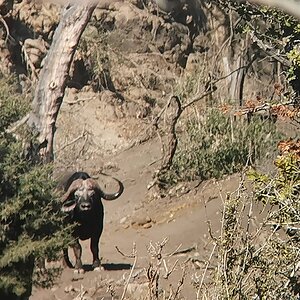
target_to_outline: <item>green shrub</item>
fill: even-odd
[[[257,199],[265,204],[273,205],[273,210],[270,216],[270,221],[280,224],[300,224],[300,204],[299,200],[300,192],[300,155],[296,155],[293,153],[283,155],[278,156],[275,162],[277,169],[277,173],[275,177],[272,177],[268,175],[259,173],[254,171],[249,174],[249,178],[253,180],[256,192],[255,195]],[[299,146],[299,154],[300,152],[300,142],[294,144]]]
[[[187,122],[186,129],[179,139],[179,145],[178,150],[175,156],[170,178],[174,181],[181,180],[192,180],[196,178],[204,179],[213,178],[218,178],[225,174],[230,174],[240,171],[246,164],[250,165],[266,155],[276,144],[279,139],[279,135],[276,131],[275,125],[269,120],[262,120],[258,117],[253,117],[251,122],[223,114],[223,113],[216,109],[212,109],[200,119],[192,118]]]
[[[245,187],[245,180],[243,176],[238,188],[235,192],[227,195],[223,202],[223,210],[221,222],[221,229],[217,232],[211,232],[212,242],[214,246],[211,258],[212,272],[205,272],[205,285],[197,283],[198,293],[209,299],[285,299],[294,300],[299,299],[300,291],[299,270],[300,266],[299,229],[300,219],[299,215],[300,177],[299,167],[300,163],[300,142],[298,142],[297,156],[293,153],[287,153],[278,157],[275,162],[276,170],[273,175],[251,171],[248,176],[254,184],[253,189],[254,193],[250,193]]]
[[[67,230],[62,230],[62,217],[59,211],[58,198],[54,193],[55,185],[51,178],[52,170],[51,165],[39,166],[25,159],[22,154],[22,137],[18,133],[18,138],[5,130],[22,116],[27,111],[29,106],[17,92],[11,80],[0,79],[1,84],[0,91],[0,195],[0,299],[27,299],[30,294],[33,281],[34,262],[36,258],[46,258],[55,259],[62,248],[67,242]],[[39,283],[49,283],[45,275],[42,279]]]

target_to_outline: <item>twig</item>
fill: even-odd
[[[115,246],[116,250],[124,257],[131,258],[135,258],[137,255],[136,249],[136,245],[134,242],[133,247],[133,249],[132,254],[128,255],[124,254],[118,247],[119,246]]]
[[[170,169],[177,147],[178,141],[176,131],[176,127],[178,120],[183,112],[179,98],[176,96],[172,96],[170,99],[166,108],[166,114],[165,116],[166,120],[165,128],[166,134],[164,134],[163,139],[160,135],[160,130],[157,131],[160,138],[163,152],[162,155],[162,160],[161,165],[155,173],[154,181],[147,188],[157,186],[160,190],[162,186],[161,177]],[[157,123],[156,126],[159,130]],[[156,120],[158,121],[160,117]]]
[[[167,255],[170,256],[181,254],[183,254],[191,252],[195,250],[197,250],[197,246],[195,245],[192,246],[181,250],[178,249],[180,248],[182,244],[180,244],[175,251],[174,251]]]
[[[95,99],[95,97],[90,97],[88,98],[83,98],[72,101],[68,101],[64,100],[64,102],[70,105],[72,105],[82,102],[89,101],[93,99]]]
[[[286,1],[278,0],[250,0],[250,2],[253,2],[262,5],[267,6],[271,6],[276,7],[284,11],[289,14],[293,15],[298,18],[300,18],[300,5],[298,1],[292,0],[284,0]],[[242,0],[238,0],[240,1]]]
[[[13,124],[13,126],[7,129],[6,132],[8,133],[12,133],[16,131],[19,127],[23,125],[27,122],[29,118],[29,114],[28,114],[25,116],[20,120],[19,120]]]
[[[38,72],[27,51],[25,44],[20,42],[22,52],[23,52],[25,63],[26,61],[26,66],[28,73],[30,68],[33,76],[33,80],[36,81],[38,80]]]
[[[169,300],[173,299],[173,300],[177,299],[177,297],[179,294],[180,290],[183,285],[185,276],[186,276],[186,270],[184,267],[183,272],[183,273],[180,280],[179,281],[177,285],[177,288],[173,297],[171,298],[172,295],[169,295],[171,296],[167,299]]]
[[[164,258],[163,261],[163,262],[166,273],[163,276],[164,279],[168,279],[171,274],[172,274],[175,269],[177,264],[178,264],[178,258],[173,265],[169,271],[165,260]]]
[[[84,128],[81,134],[72,140],[63,145],[62,147],[55,151],[57,152],[61,151],[67,147],[75,143],[79,140],[87,135],[87,133],[85,129],[86,128]]]
[[[287,101],[289,102],[278,103],[280,104],[275,104],[273,105],[269,103],[265,103],[261,105],[251,108],[247,108],[242,110],[241,113],[243,115],[250,113],[254,113],[262,111],[268,111],[275,107],[279,105],[281,105],[285,106],[294,104],[294,101]]]
[[[158,123],[161,118],[161,117],[166,110],[169,106],[171,101],[174,96],[170,97],[169,101],[167,103],[161,110],[158,114],[145,129],[141,131],[138,135],[139,137],[132,141],[123,151],[124,152],[132,148],[138,144],[142,143],[148,140],[150,138],[146,134],[149,129],[153,127],[157,129],[158,127]],[[181,110],[182,112],[187,108],[197,102],[210,95],[214,92],[214,89],[210,89],[208,86],[208,89],[206,89],[196,94],[188,103],[184,104],[181,105]],[[238,68],[223,76],[219,77],[211,82],[209,86],[211,86],[222,80],[227,78],[231,76],[236,72],[237,72],[241,69],[247,68],[249,66],[243,66]],[[154,181],[153,183],[149,185],[148,189],[150,189],[155,183]]]
[[[153,165],[162,160],[162,157],[159,158],[154,160],[147,165],[147,167],[149,167]]]
[[[210,95],[214,92],[213,88],[212,90],[204,91],[200,93],[199,93],[195,96],[187,103],[183,105],[182,106],[182,110],[184,110],[188,107],[195,103],[196,102],[201,100],[206,97]]]
[[[174,251],[169,253],[170,254],[167,254],[165,255],[170,257],[177,254],[179,250],[182,245],[181,243],[178,247],[177,245],[177,247]]]
[[[291,280],[291,277],[292,279],[295,275],[295,274],[300,267],[300,261],[298,261],[295,267],[292,271],[289,277],[289,278],[285,284],[284,287],[287,288]]]
[[[144,273],[144,268],[143,268],[139,270],[134,274],[132,276],[133,280],[134,279],[139,276],[143,271]]]
[[[215,251],[217,244],[215,243],[213,248],[210,254],[208,261],[207,261],[205,269],[202,276],[200,284],[198,290],[200,291],[202,287],[204,280],[206,274],[210,263],[213,255]]]
[[[86,144],[88,139],[88,135],[86,133],[84,136],[84,140],[82,144],[82,146],[79,152],[78,151],[78,156],[82,156],[83,154],[84,148]]]
[[[129,283],[129,282],[131,278],[137,262],[137,255],[135,255],[134,261],[129,275],[126,282],[123,292],[123,293],[120,300],[124,300],[127,290]]]
[[[163,249],[169,240],[169,238],[167,237],[165,237],[162,242],[158,243],[156,243],[156,248],[157,246],[158,250],[154,255],[152,254],[154,256],[158,258],[159,259],[163,258],[162,257],[162,253],[161,255]],[[156,252],[153,250],[155,249],[153,245],[152,244],[151,242],[150,244],[152,248],[152,253]],[[150,247],[149,248],[150,250]]]
[[[81,283],[80,291],[78,295],[73,299],[76,300],[82,300],[86,297],[84,297],[87,293],[86,289],[85,291],[83,286]]]
[[[10,34],[10,31],[8,26],[5,20],[2,16],[1,14],[0,17],[0,21],[3,25],[6,31],[6,35],[5,42],[6,42],[11,39],[11,40],[15,40],[14,39]]]
[[[145,129],[141,131],[138,135],[139,136],[144,135],[141,137],[139,137],[130,143],[131,144],[122,151],[126,151],[130,149],[136,145],[142,143],[147,140],[148,140],[147,136],[145,136],[147,132],[150,128],[157,128],[157,125],[162,115],[170,104],[171,98],[172,98],[171,96],[169,100],[167,103],[161,110],[158,114]]]

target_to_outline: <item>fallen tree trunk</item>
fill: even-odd
[[[32,111],[27,123],[39,133],[39,154],[43,162],[49,162],[53,160],[53,139],[55,131],[55,125],[57,117],[63,98],[68,79],[70,66],[76,49],[82,34],[96,6],[94,2],[90,3],[88,1],[86,5],[76,3],[64,6],[60,22],[54,34],[52,43],[48,53],[44,61],[44,65],[39,78],[34,97]]]

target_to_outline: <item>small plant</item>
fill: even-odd
[[[89,75],[91,83],[95,90],[101,90],[105,89],[114,90],[113,85],[110,76],[110,63],[107,46],[107,40],[106,33],[100,30],[102,29],[97,30],[91,30],[85,33],[79,45],[79,52],[82,59],[84,60],[86,69]]]
[[[240,119],[236,119],[232,116],[225,115],[217,109],[211,109],[207,114],[201,117],[190,119],[186,125],[186,129],[180,139],[177,153],[175,157],[171,172],[169,174],[171,181],[192,180],[198,178],[202,180],[210,178],[219,178],[223,175],[241,171],[245,165],[253,164],[270,152],[279,139],[279,135],[274,124],[268,120],[266,121],[262,120],[258,117],[254,117],[250,122]]]

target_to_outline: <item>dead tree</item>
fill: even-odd
[[[177,122],[182,112],[181,105],[178,96],[172,96],[168,104],[165,112],[164,125],[165,134],[161,137],[162,141],[162,149],[163,155],[160,170],[159,168],[159,173],[162,174],[169,170],[171,166],[174,157],[178,142],[176,132],[176,128]]]
[[[171,168],[173,160],[176,150],[178,142],[176,132],[176,128],[177,122],[182,112],[181,104],[179,98],[176,96],[172,96],[160,115],[156,119],[154,124],[153,124],[156,128],[161,142],[162,152],[162,159],[160,167],[154,174],[154,180],[148,185],[148,189],[155,187],[154,195],[163,195],[160,193],[164,186],[163,178],[166,173]]]
[[[54,34],[52,43],[48,53],[44,61],[44,65],[39,78],[34,97],[32,111],[27,123],[39,133],[40,153],[43,162],[50,162],[53,158],[53,139],[55,131],[55,126],[57,117],[64,95],[69,73],[70,66],[76,49],[82,34],[96,6],[95,2],[86,2],[86,4],[80,4],[77,2],[64,6],[60,22]]]
[[[160,166],[154,173],[152,182],[150,182],[148,186],[148,190],[153,189],[150,197],[164,197],[164,190],[166,185],[164,181],[164,177],[170,169],[172,165],[175,153],[176,153],[178,141],[176,132],[176,128],[178,121],[185,109],[191,106],[195,103],[211,95],[215,91],[207,85],[205,89],[200,93],[196,95],[186,104],[182,105],[178,97],[176,96],[172,96],[166,106],[162,110],[161,112],[154,121],[152,125],[156,128],[158,135],[160,139],[162,149],[162,160]],[[216,81],[211,84],[214,85]]]

